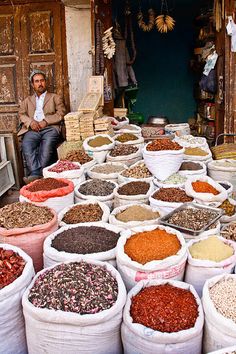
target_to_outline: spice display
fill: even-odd
[[[130,141],[137,140],[138,138],[138,137],[131,133],[124,133],[120,135],[115,139],[115,140],[119,142],[124,143]]]
[[[96,147],[100,147],[104,145],[108,145],[112,143],[112,142],[109,138],[101,136],[97,136],[97,137],[88,141],[88,145],[95,148]]]
[[[44,191],[48,191],[60,188],[66,187],[67,185],[67,184],[59,179],[51,178],[41,178],[43,179],[36,180],[33,184],[28,187],[27,186],[27,190],[31,192]]]
[[[231,240],[236,241],[236,222],[232,222],[221,230],[221,236],[229,240]]]
[[[48,170],[48,171],[53,172],[59,173],[70,170],[76,170],[80,169],[80,166],[77,165],[70,161],[64,160],[60,160],[57,164],[49,169]]]
[[[236,296],[236,280],[232,278],[224,278],[214,285],[209,289],[209,294],[212,301],[217,311],[223,316],[229,319],[230,319],[236,323],[236,303],[234,300]]]
[[[91,161],[92,161],[92,158],[82,150],[75,150],[73,151],[72,151],[67,154],[65,159],[74,162],[78,162],[82,165]]]
[[[26,263],[22,257],[20,256],[15,252],[11,250],[6,250],[0,247],[0,290],[4,288],[6,286],[10,284],[19,277],[22,273],[24,269]]]
[[[146,182],[142,182],[134,181],[125,184],[122,186],[118,188],[118,194],[121,195],[142,195],[147,193],[150,187],[150,184]]]
[[[97,179],[92,179],[94,180],[90,180],[80,186],[78,190],[81,194],[87,195],[100,196],[105,196],[110,195],[113,191],[115,187],[115,184],[111,182],[103,180]]]
[[[222,182],[219,183],[224,189],[228,190],[230,187],[231,186],[224,183],[220,183]]]
[[[117,145],[110,151],[110,155],[111,157],[124,156],[132,154],[137,152],[138,151],[138,147],[131,145]]]
[[[161,188],[155,192],[152,196],[154,199],[163,201],[168,202],[173,202],[180,203],[189,202],[193,201],[193,198],[188,196],[185,192],[185,191],[179,188]]]
[[[134,125],[128,124],[123,126],[122,127],[120,130],[120,131],[125,130],[137,131],[138,133],[138,127]]]
[[[36,225],[45,224],[52,220],[54,216],[50,209],[47,207],[38,206],[27,202],[14,202],[16,203],[9,204],[0,209],[0,226],[6,229],[23,228],[28,227],[32,227]]]
[[[147,145],[146,149],[148,150],[146,151],[153,151],[170,150],[178,150],[182,149],[182,146],[181,146],[177,143],[167,138],[162,138],[164,139],[157,139],[152,142],[151,143]]]
[[[196,243],[189,247],[189,250],[192,257],[196,259],[207,260],[216,262],[220,262],[230,257],[234,254],[234,249],[230,246],[225,243],[216,236],[211,236],[206,239],[200,241]]]
[[[138,178],[136,179],[143,178],[147,178],[152,176],[151,172],[148,169],[145,164],[146,163],[140,163],[135,166],[132,166],[124,170],[121,175],[125,177]]]
[[[94,314],[111,308],[117,299],[118,293],[118,285],[116,279],[103,267],[83,262],[72,262],[67,264],[60,264],[51,269],[48,270],[39,276],[30,290],[28,298],[29,300],[35,307],[51,309],[77,313],[81,315],[86,314]]]
[[[196,144],[204,144],[206,140],[204,139],[206,138],[199,137],[195,137],[191,135],[182,135],[184,136],[178,137],[178,140],[181,144],[181,142],[185,143]]]
[[[196,163],[191,161],[187,162],[188,161],[184,162],[183,162],[180,167],[181,172],[183,170],[188,170],[192,171],[204,169],[203,168],[199,163]]]
[[[124,166],[112,164],[104,164],[101,166],[94,166],[94,169],[93,167],[92,172],[105,174],[109,174],[118,173],[124,170]]]
[[[71,208],[71,209],[67,211],[63,217],[62,221],[68,224],[72,224],[90,222],[100,221],[102,219],[103,211],[99,204],[78,204]]]
[[[207,156],[209,153],[202,149],[198,147],[193,148],[189,147],[186,147],[185,150],[184,154],[186,155],[201,156]]]
[[[142,206],[138,205],[133,205],[135,206],[131,206],[124,210],[116,214],[116,219],[123,222],[137,221],[141,221],[152,220],[156,219],[161,215],[157,212],[155,212]]]
[[[182,184],[186,182],[187,178],[177,173],[173,174],[165,180],[161,182],[164,184]]]
[[[167,333],[171,333],[189,329],[190,328],[194,327],[196,321],[198,316],[198,305],[193,295],[189,290],[178,288],[169,284],[152,286],[143,289],[131,299],[131,305],[130,314],[133,320],[133,323],[138,323],[154,330]]]
[[[105,252],[116,247],[117,241],[119,237],[119,233],[116,233],[105,228],[96,226],[77,226],[79,227],[69,229],[64,231],[56,236],[52,242],[52,247],[60,251],[71,253],[84,254],[88,254],[101,252]]]
[[[127,241],[124,247],[125,252],[132,260],[144,265],[148,262],[155,260],[162,260],[170,256],[176,255],[179,250],[180,250],[181,246],[180,242],[176,235],[157,228],[151,231],[146,231],[134,234]]]
[[[201,181],[194,181],[196,182],[192,182],[192,186],[195,192],[200,193],[210,193],[214,195],[218,195],[220,193],[217,189],[212,186],[207,182]]]
[[[215,211],[207,210],[208,209],[187,208],[187,209],[176,211],[170,217],[167,221],[171,224],[185,228],[190,229],[197,231],[202,229],[211,221],[216,218],[217,214]]]
[[[235,213],[236,212],[235,205],[231,204],[229,200],[228,199],[226,200],[218,207],[224,210],[226,215],[229,216],[233,216]]]

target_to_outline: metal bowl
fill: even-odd
[[[168,124],[169,124],[169,122],[168,118],[163,116],[164,117],[158,116],[149,116],[147,122],[148,124],[152,124],[164,126]]]

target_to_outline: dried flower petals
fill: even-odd
[[[77,165],[70,161],[66,160],[60,160],[56,165],[48,169],[49,172],[61,173],[62,172],[72,170],[76,170],[80,169],[80,166]]]
[[[0,248],[0,289],[1,289],[10,284],[19,277],[22,273],[24,269],[26,263],[22,257],[20,256],[15,252],[11,250],[6,250],[2,248]]]

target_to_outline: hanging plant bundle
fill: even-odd
[[[166,33],[173,30],[175,25],[175,20],[170,16],[166,14],[167,15],[162,14],[162,15],[157,16],[156,21],[155,19],[156,26],[159,32],[162,33]]]
[[[150,8],[148,11],[148,20],[149,18],[147,25],[145,22],[143,18],[143,14],[141,10],[139,12],[137,16],[138,22],[138,26],[145,32],[149,32],[154,28],[155,24],[155,14],[154,10]]]

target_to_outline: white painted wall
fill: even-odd
[[[88,53],[91,49],[91,21],[90,6],[86,7],[78,8],[66,6],[65,8],[66,30],[67,52],[69,82],[70,101],[71,111],[77,111],[79,104],[87,91],[87,78],[92,75],[92,55]]]

